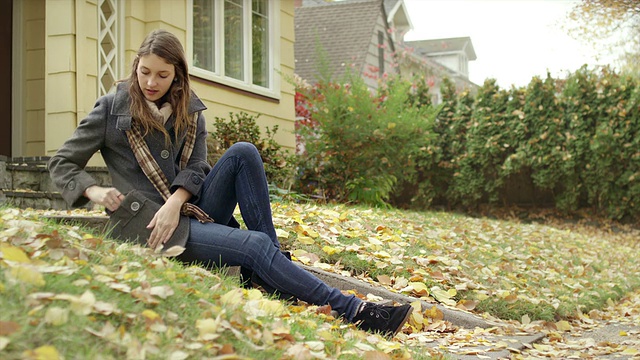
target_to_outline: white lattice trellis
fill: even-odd
[[[98,0],[98,7],[98,95],[101,96],[108,93],[114,84],[119,75],[119,56],[118,35],[119,31],[118,26],[118,4],[119,0]]]

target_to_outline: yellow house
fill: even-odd
[[[12,157],[51,156],[71,134],[82,119],[92,109],[96,99],[110,90],[114,82],[128,76],[132,59],[145,36],[153,29],[163,28],[175,33],[184,45],[190,65],[192,87],[208,108],[205,113],[211,128],[215,117],[228,117],[229,112],[261,113],[260,126],[280,126],[275,139],[286,148],[295,148],[294,123],[294,86],[286,80],[292,78],[294,70],[294,0],[6,0],[0,6],[0,48],[5,49],[0,56],[0,96],[5,113],[0,119],[0,155]]]

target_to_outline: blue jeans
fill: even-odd
[[[231,146],[218,161],[205,179],[197,205],[210,215],[217,222],[203,224],[194,219],[191,220],[191,233],[184,252],[180,255],[179,259],[186,262],[195,262],[208,266],[241,266],[252,270],[269,285],[284,293],[289,293],[306,302],[316,305],[329,305],[349,321],[355,316],[362,301],[353,295],[344,295],[340,290],[330,287],[316,277],[289,260],[282,254],[273,223],[266,177],[262,160],[255,146],[249,143],[238,143]],[[243,220],[249,230],[237,229],[226,225],[231,221],[236,204],[239,205]]]

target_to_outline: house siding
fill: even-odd
[[[230,91],[225,87],[216,85],[196,77],[192,77],[192,86],[198,95],[203,101],[208,109],[204,112],[209,128],[213,128],[214,117],[229,118],[229,113],[245,112],[252,115],[261,114],[258,122],[262,129],[278,125],[278,131],[274,139],[281,145],[291,151],[295,149],[294,123],[295,117],[295,106],[294,102],[295,88],[287,79],[292,79],[294,71],[294,51],[293,47],[294,41],[293,27],[294,5],[293,0],[281,0],[280,5],[280,50],[279,61],[282,78],[280,85],[280,98],[276,100],[259,96],[248,96],[240,91]]]
[[[371,39],[365,57],[364,66],[361,73],[366,84],[369,88],[374,89],[378,88],[379,75],[377,70],[379,67],[379,60],[378,33],[381,32],[384,34],[384,47],[383,51],[384,57],[382,60],[384,64],[384,71],[388,74],[393,74],[397,73],[397,68],[392,65],[394,65],[392,48],[394,48],[390,41],[390,38],[385,24],[386,22],[381,13],[376,22],[373,30],[371,34]]]
[[[96,0],[31,0],[22,2],[20,22],[22,27],[21,43],[23,70],[20,83],[22,104],[17,116],[24,126],[21,134],[12,140],[20,142],[21,152],[14,156],[37,156],[54,154],[62,143],[71,135],[79,123],[92,109],[98,96],[98,5]],[[209,109],[205,111],[209,130],[213,130],[213,120],[215,116],[227,118],[229,112],[261,113],[258,124],[263,128],[278,125],[279,129],[275,138],[278,143],[291,150],[295,149],[294,122],[295,117],[294,102],[295,88],[287,79],[293,78],[294,66],[294,0],[282,0],[277,20],[279,24],[280,42],[275,59],[282,75],[278,100],[246,93],[192,77],[193,88]],[[123,54],[120,78],[129,76],[131,62],[141,42],[150,31],[157,28],[164,28],[174,33],[186,47],[191,45],[187,37],[187,0],[158,1],[154,0],[121,0],[123,36],[119,39]],[[90,165],[102,165],[98,155],[91,160]]]
[[[44,154],[45,134],[44,128],[45,110],[44,96],[45,90],[45,13],[44,8],[45,0],[23,1],[22,6],[21,18],[23,38],[15,41],[22,41],[20,48],[24,52],[18,56],[24,62],[22,86],[17,87],[24,92],[18,95],[24,99],[23,108],[16,111],[19,117],[24,120],[24,131],[19,138],[12,140],[22,144],[21,148],[25,156],[35,156]]]

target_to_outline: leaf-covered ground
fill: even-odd
[[[361,332],[329,315],[326,309],[272,301],[256,291],[239,290],[235,280],[193,267],[185,269],[146,249],[121,245],[75,228],[52,226],[37,219],[42,213],[4,208],[0,222],[0,292],[2,296],[0,320],[0,354],[9,358],[67,358],[98,354],[106,358],[173,358],[199,357],[298,358],[438,358],[444,353],[485,357],[493,350],[510,350],[515,358],[590,356],[613,354],[638,357],[639,290],[640,234],[632,228],[593,227],[560,223],[545,225],[483,219],[445,213],[424,213],[287,203],[273,204],[275,224],[284,247],[292,251],[296,261],[387,287],[394,291],[474,313],[498,324],[490,329],[461,329],[443,320],[440,312],[420,308],[419,301],[407,327],[391,341]],[[506,341],[492,340],[495,335],[529,334],[544,331],[546,339],[521,352]],[[589,337],[590,331],[614,324],[622,325],[615,341]],[[57,340],[60,333],[69,334]]]

